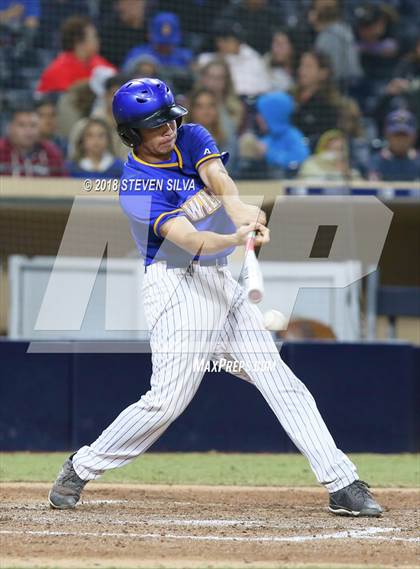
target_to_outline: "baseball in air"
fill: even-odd
[[[276,310],[270,310],[265,312],[263,316],[264,325],[266,329],[272,331],[276,331],[283,330],[287,328],[288,320],[285,315],[280,312]]]

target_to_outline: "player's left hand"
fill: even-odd
[[[228,213],[237,228],[243,225],[253,223],[259,223],[265,225],[266,223],[266,215],[258,206],[247,204],[241,202],[239,203],[235,203],[235,207],[230,211]]]

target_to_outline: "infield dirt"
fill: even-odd
[[[49,508],[46,498],[50,486],[43,483],[8,483],[1,486],[2,512],[0,516],[1,567],[71,567],[80,569],[90,567],[146,567],[150,568],[207,567],[276,567],[298,564],[322,564],[326,567],[343,564],[382,567],[416,567],[420,548],[419,519],[420,495],[417,489],[384,489],[374,493],[385,509],[383,518],[359,519],[338,518],[327,513],[327,493],[321,488],[298,488],[199,486],[117,485],[93,483],[86,487],[82,503],[73,511],[56,511]]]

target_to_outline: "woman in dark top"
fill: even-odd
[[[340,95],[333,81],[332,68],[328,56],[316,51],[306,51],[301,57],[297,73],[297,85],[293,92],[296,103],[296,110],[294,116],[294,123],[304,134],[309,140],[312,147],[314,147],[319,137],[326,131],[337,127],[340,101]]]

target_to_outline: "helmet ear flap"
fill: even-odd
[[[130,127],[123,125],[117,125],[117,131],[124,144],[132,148],[139,146],[141,142],[141,138],[139,132],[134,129]]]
[[[183,116],[181,116],[176,119],[176,124],[178,128],[182,125],[183,121]]]

